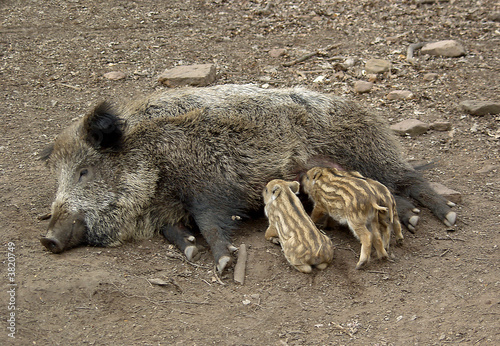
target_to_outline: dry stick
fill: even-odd
[[[414,51],[423,47],[428,42],[420,42],[418,43],[412,44],[408,47],[407,52],[407,56],[406,58],[408,62],[413,63],[415,62],[413,55]]]
[[[451,249],[447,249],[439,256],[442,257],[447,254],[450,250]]]
[[[245,244],[241,244],[238,251],[238,255],[236,264],[234,270],[234,281],[242,285],[244,284],[246,267],[247,255],[247,251],[246,246]]]
[[[308,59],[321,53],[322,50],[323,52],[323,49],[318,49],[318,50],[315,51],[307,54],[293,61],[283,63],[284,68],[285,67],[289,67],[304,61]],[[332,49],[336,48],[340,46],[340,44],[332,44],[324,49],[325,51],[328,51]]]

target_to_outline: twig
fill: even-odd
[[[195,267],[209,269],[209,267],[192,262],[186,259],[186,257],[180,254],[175,252],[167,251],[166,253],[166,257],[175,259],[180,260],[189,264]]]
[[[426,42],[421,42],[413,44],[412,44],[408,47],[407,51],[407,55],[406,60],[411,63],[414,63],[415,61],[413,54],[416,49],[420,49],[421,48],[428,43]]]
[[[214,278],[216,282],[222,285],[226,285],[220,278],[217,273],[217,269],[215,265],[214,264],[214,269],[213,271],[214,275],[213,279]]]
[[[382,274],[389,275],[389,273],[381,271],[376,271],[368,270],[370,271],[365,271],[369,273]]]
[[[460,241],[465,242],[466,240],[458,238],[452,238],[448,236],[447,238],[440,238],[436,237],[433,239],[440,240],[445,240]]]
[[[67,87],[73,89],[77,91],[79,91],[83,90],[79,87],[63,83],[59,83],[59,85]]]
[[[290,62],[287,62],[283,63],[284,68],[285,67],[290,67],[297,64],[302,62],[312,57],[320,54],[323,50],[326,51],[336,48],[340,46],[340,44],[333,44],[323,49],[319,49],[313,52],[307,54],[297,59]]]
[[[447,254],[450,250],[451,249],[447,249],[439,256],[442,257]]]
[[[242,285],[244,284],[246,267],[247,255],[246,245],[245,244],[241,244],[238,251],[237,261],[234,268],[234,281]]]

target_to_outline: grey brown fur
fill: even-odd
[[[387,259],[390,240],[391,230],[394,229],[398,243],[403,239],[394,201],[391,194],[385,186],[373,180],[364,178],[357,172],[343,172],[333,168],[316,167],[311,169],[303,176],[302,181],[304,192],[308,194],[315,205],[311,215],[312,220],[317,223],[325,214],[341,224],[348,225],[353,234],[359,239],[362,245],[360,257],[355,269],[361,268],[369,261],[372,246],[374,246],[379,259]]]
[[[334,252],[333,245],[330,239],[316,227],[314,223],[304,209],[300,200],[296,195],[299,191],[300,185],[297,181],[289,182],[278,179],[274,179],[267,184],[263,194],[265,213],[269,221],[269,225],[265,233],[266,240],[274,241],[279,241],[286,259],[293,267],[302,272],[306,273],[310,273],[313,266],[321,270],[325,269],[332,261]]]
[[[78,245],[113,246],[128,240],[149,237],[156,232],[162,233],[190,257],[197,255],[191,229],[198,228],[209,244],[219,269],[223,270],[231,258],[230,234],[238,225],[233,215],[243,215],[246,211],[262,207],[261,192],[267,182],[276,178],[290,180],[319,160],[328,165],[338,165],[348,170],[356,170],[365,176],[378,180],[395,192],[400,216],[404,224],[409,225],[414,206],[406,197],[411,197],[432,210],[437,217],[448,224],[453,224],[456,216],[443,199],[432,190],[427,183],[401,156],[397,141],[381,118],[344,99],[303,89],[265,89],[242,85],[225,85],[206,88],[188,88],[164,91],[139,100],[111,107],[103,104],[65,129],[42,155],[57,177],[58,185],[47,236],[41,239],[43,246],[56,253]]]

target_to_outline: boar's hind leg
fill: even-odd
[[[167,241],[178,247],[185,255],[188,260],[191,261],[197,260],[200,256],[197,248],[195,242],[195,238],[183,224],[179,222],[178,224],[164,226],[160,229]]]
[[[413,213],[418,210],[409,200],[405,198],[400,196],[394,195],[395,201],[396,199],[397,210],[400,220],[407,228],[411,233],[414,233],[419,220],[418,216]]]
[[[416,200],[425,207],[429,209],[442,221],[449,227],[452,227],[455,223],[457,214],[451,210],[448,201],[443,197],[434,191],[431,187],[428,182],[424,181],[420,181],[419,183],[411,185],[409,189],[410,196]]]

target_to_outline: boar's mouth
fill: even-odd
[[[53,253],[57,254],[81,244],[84,242],[86,231],[86,225],[84,221],[83,215],[78,214],[76,215],[67,215],[61,216],[57,215],[53,215],[50,221],[49,230],[46,236],[40,239],[41,244]]]

